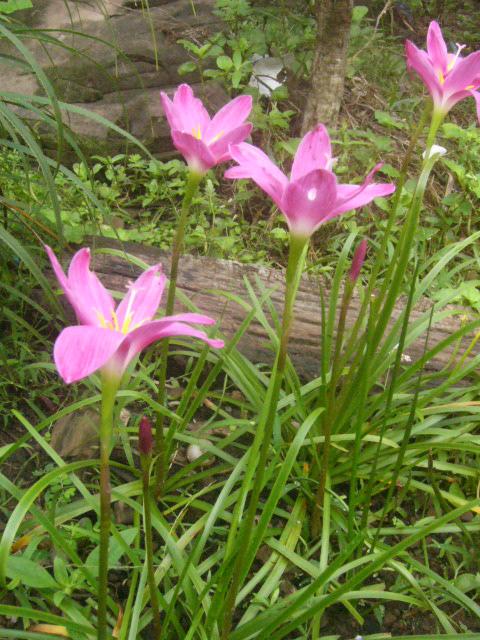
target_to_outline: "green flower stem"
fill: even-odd
[[[420,211],[429,177],[436,160],[435,156],[430,159],[429,154],[439,128],[443,120],[443,114],[433,111],[426,143],[426,152],[411,204],[396,247],[395,252],[386,274],[380,291],[373,302],[371,312],[372,317],[376,319],[370,339],[371,343],[369,347],[373,358],[385,332],[401,288],[408,264],[411,249],[418,226]],[[337,404],[336,415],[348,420],[349,414],[348,407],[352,385],[359,384],[360,363],[364,356],[363,341],[357,341],[357,347],[354,352],[350,350],[351,338],[347,344],[342,361],[342,368],[349,357],[352,374],[343,386],[337,397]],[[370,284],[365,295],[364,305],[367,305],[373,291]]]
[[[143,492],[144,524],[145,548],[147,567],[147,575],[153,619],[154,635],[152,640],[160,640],[161,634],[161,623],[159,603],[157,588],[155,580],[153,551],[153,547],[150,493],[150,475],[151,455],[141,455],[142,479]]]
[[[325,479],[325,488],[326,490],[323,502],[323,516],[322,523],[321,546],[318,570],[320,574],[327,570],[330,552],[331,513],[331,496],[330,492],[331,486],[330,475],[327,471]],[[322,611],[315,615],[312,621],[312,640],[320,640],[321,619],[323,613]],[[317,596],[323,595],[324,587],[317,592]]]
[[[330,450],[331,444],[332,424],[335,418],[335,400],[337,384],[342,371],[341,362],[342,349],[345,331],[347,313],[349,308],[354,288],[354,283],[347,277],[344,287],[340,311],[331,376],[327,400],[327,404],[324,421],[322,419],[324,440],[319,482],[314,503],[312,512],[311,525],[312,534],[315,538],[320,533],[321,515],[323,509],[327,476],[329,465]]]
[[[434,142],[437,131],[443,120],[443,114],[434,111],[427,139],[424,159],[421,172],[418,179],[413,197],[392,262],[393,271],[391,279],[388,283],[388,290],[383,307],[379,314],[379,320],[375,329],[373,337],[374,348],[378,346],[384,334],[401,287],[408,263],[412,244],[413,244],[419,221],[419,216],[424,195],[430,174],[435,163],[436,157],[430,158],[430,151]],[[376,317],[380,305],[373,307],[373,312]],[[380,302],[384,301],[380,297]]]
[[[108,579],[108,559],[110,528],[111,492],[109,459],[113,429],[113,413],[116,393],[118,388],[119,380],[107,374],[102,375],[102,393],[100,435],[100,530],[99,563],[98,609],[97,618],[97,640],[106,640],[111,637],[107,630],[107,601]]]
[[[255,438],[250,451],[249,461],[242,488],[237,504],[243,505],[253,479],[253,486],[246,515],[239,532],[235,561],[231,572],[232,580],[225,601],[221,639],[225,640],[229,637],[237,595],[242,581],[250,568],[244,562],[250,543],[259,496],[263,487],[263,482],[275,418],[277,414],[277,406],[285,370],[288,344],[294,312],[294,304],[305,262],[309,237],[291,236],[286,278],[286,287],[283,313],[276,359],[274,364],[264,407],[257,426]],[[237,534],[233,527],[231,533]],[[229,542],[236,537],[231,536]]]
[[[170,276],[166,306],[165,315],[172,315],[174,308],[179,262],[183,249],[186,227],[192,200],[203,176],[191,171],[188,176],[184,197],[173,244],[170,271]],[[156,422],[155,442],[156,472],[155,493],[158,499],[162,493],[165,479],[166,468],[164,429],[164,416],[158,412]],[[165,404],[167,367],[169,346],[169,339],[162,340],[160,351],[160,364],[158,372],[158,404]]]
[[[424,129],[428,118],[432,112],[431,100],[429,100],[422,113],[417,126],[414,130],[400,169],[400,173],[388,218],[386,227],[377,255],[378,257],[373,266],[368,285],[361,307],[345,347],[342,362],[342,369],[352,357],[352,352],[358,346],[358,335],[371,302],[371,298],[374,292],[380,270],[383,265],[387,255],[387,247],[396,218],[397,211],[412,158],[419,139]],[[389,267],[381,289],[378,295],[375,295],[375,300],[378,307],[383,299],[388,287],[390,269],[393,269],[393,260]]]

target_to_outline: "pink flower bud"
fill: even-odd
[[[359,274],[366,256],[367,246],[367,240],[363,239],[357,246],[354,255],[349,273],[349,278],[353,284],[355,283],[359,276]]]
[[[153,446],[153,442],[152,427],[150,420],[145,416],[143,416],[140,421],[139,430],[139,450],[141,455],[146,456],[151,454]]]

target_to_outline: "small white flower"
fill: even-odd
[[[430,158],[435,155],[437,155],[440,157],[446,154],[447,153],[447,149],[439,145],[432,145],[428,158],[429,157]],[[422,159],[426,159],[426,151],[424,151],[422,155]]]
[[[196,460],[202,456],[204,452],[198,445],[194,444],[190,444],[187,449],[187,458],[189,462],[192,462]]]
[[[284,67],[280,59],[267,56],[261,56],[254,54],[251,59],[253,66],[253,72],[249,82],[249,86],[258,88],[260,95],[269,97],[275,89],[283,85],[278,81],[278,77]]]

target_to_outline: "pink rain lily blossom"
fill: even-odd
[[[237,97],[222,107],[211,120],[201,100],[194,97],[192,89],[188,84],[182,84],[177,88],[172,101],[165,93],[161,92],[162,105],[171,130],[172,139],[175,146],[185,158],[191,170],[196,173],[202,174],[218,164],[230,159],[229,150],[229,145],[242,142],[251,133],[252,125],[244,122],[249,115],[252,108],[252,97],[246,95]]]
[[[320,225],[346,212],[360,207],[370,202],[377,197],[390,195],[396,188],[393,184],[373,183],[373,177],[382,165],[377,165],[369,174],[362,185],[338,184],[336,177],[332,170],[333,163],[330,139],[326,127],[319,125],[302,139],[295,155],[291,171],[290,179],[273,163],[265,153],[256,147],[246,143],[231,146],[230,151],[232,157],[239,165],[226,170],[225,177],[235,179],[250,178],[269,195],[285,216],[291,233],[297,236],[308,237],[314,233]]]
[[[159,306],[166,280],[160,264],[150,267],[131,285],[122,301],[116,306],[112,297],[102,284],[94,272],[90,270],[90,250],[82,247],[73,257],[66,275],[52,250],[46,245],[46,250],[59,283],[76,314],[79,325],[65,328],[57,338],[54,348],[54,360],[59,374],[67,384],[80,380],[100,369],[119,379],[132,359],[143,349],[159,339],[176,336],[189,336],[198,338],[215,348],[223,348],[223,341],[208,338],[204,332],[192,327],[187,323],[211,325],[215,322],[212,318],[194,313],[185,313],[153,320]]]
[[[445,115],[458,101],[468,97],[473,97],[476,102],[478,118],[480,122],[480,93],[476,90],[480,89],[480,51],[476,51],[465,57],[460,56],[465,45],[458,45],[456,54],[449,53],[440,28],[436,21],[432,21],[429,26],[427,38],[427,51],[418,48],[408,39],[405,44],[408,69],[416,71],[426,86],[432,97],[436,110]]]

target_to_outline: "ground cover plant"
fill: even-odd
[[[139,154],[94,159],[92,168],[61,119],[62,104],[22,45],[18,25],[1,21],[0,31],[43,79],[47,98],[5,94],[1,102],[4,225],[0,227],[2,278],[1,406],[5,437],[1,440],[0,638],[145,638],[203,640],[385,638],[480,638],[478,538],[480,528],[478,400],[478,238],[476,220],[478,132],[471,125],[480,112],[480,52],[449,49],[437,21],[427,24],[425,44],[406,40],[405,64],[425,85],[409,81],[411,121],[377,108],[374,121],[386,131],[329,130],[322,123],[294,141],[269,128],[256,134],[260,97],[246,94],[248,73],[248,47],[215,38],[214,64],[238,95],[212,115],[186,83],[160,98],[176,149],[184,159],[161,164],[139,145]],[[193,248],[202,254],[285,264],[283,309],[274,308],[271,290],[246,279],[243,298],[219,291],[218,317],[209,317],[176,287],[184,250]],[[159,234],[162,248],[171,248],[168,284],[162,264],[148,265],[123,249],[102,250],[133,265],[128,291],[108,291],[94,271],[88,246],[67,250],[66,243],[106,229],[121,240]],[[300,279],[307,270],[323,277],[317,303],[323,317],[317,376],[305,379],[289,356]],[[92,409],[99,446],[93,456],[68,461],[52,444],[51,427],[65,417],[72,420]],[[16,106],[41,117],[79,157],[73,170],[46,156]],[[274,356],[272,364],[249,362],[238,345],[255,321],[265,329]],[[244,318],[228,341],[220,334],[224,300],[243,306]],[[247,34],[244,21],[259,19],[248,3],[218,2]],[[359,48],[379,35],[357,10],[352,43]],[[458,186],[433,206],[441,166],[449,169]],[[388,157],[396,131],[403,131],[404,160],[395,167]],[[442,320],[463,317],[439,342],[432,343],[432,331]],[[130,205],[142,210],[162,201],[154,219],[131,216]],[[275,15],[264,33],[266,52],[278,29]],[[256,207],[275,215],[261,224],[246,210]],[[465,108],[467,127],[451,121],[452,109]],[[63,292],[76,317],[66,316],[57,294]],[[422,356],[412,363],[408,347],[421,342]],[[460,142],[458,154],[439,146],[446,139]],[[440,352],[450,354],[441,371],[432,364]],[[460,300],[471,304],[470,316],[450,304]],[[360,72],[360,61],[353,56],[350,73]],[[299,72],[308,67],[308,55],[298,60]],[[177,216],[167,211],[181,201]]]

